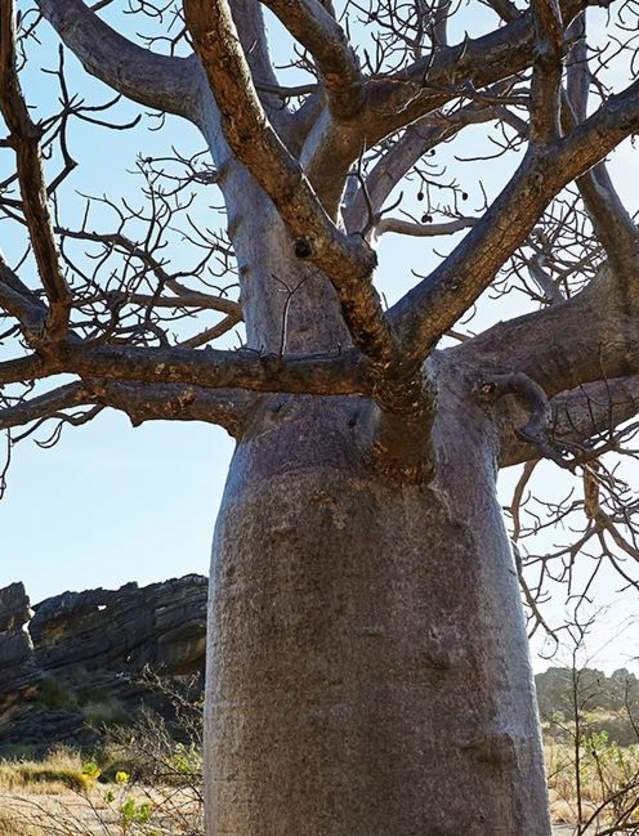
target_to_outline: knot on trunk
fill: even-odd
[[[308,259],[312,254],[312,248],[310,243],[307,239],[302,237],[296,240],[294,246],[294,251],[297,258],[304,259]]]

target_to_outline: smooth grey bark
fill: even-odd
[[[247,344],[254,348],[269,353],[302,354],[337,350],[350,344],[350,337],[340,314],[337,296],[332,286],[318,270],[295,256],[295,245],[271,201],[242,164],[234,157],[222,135],[218,112],[204,76],[202,80],[200,129],[208,144],[220,174],[218,182],[223,192],[228,214],[228,234],[232,241],[240,275],[241,301],[247,333]]]
[[[247,836],[297,834],[344,836],[488,834],[543,836],[550,833],[544,773],[526,634],[511,550],[495,495],[496,445],[492,420],[473,400],[472,381],[445,367],[438,376],[440,396],[436,425],[437,479],[427,488],[395,481],[378,472],[366,452],[362,400],[278,396],[265,403],[235,451],[215,536],[211,577],[206,735],[208,833]]]

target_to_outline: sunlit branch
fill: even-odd
[[[454,324],[492,281],[497,271],[525,239],[547,204],[560,189],[585,172],[639,127],[639,82],[635,82],[622,93],[609,99],[602,107],[566,137],[528,154],[511,180],[480,221],[435,271],[403,297],[390,311],[391,320],[400,335],[405,354],[416,359],[425,356],[442,334]]]
[[[319,0],[263,0],[264,4],[273,11],[288,30],[312,55],[318,67],[331,111],[336,119],[347,118],[361,108],[364,84],[365,80],[360,68],[358,60],[342,28]]]
[[[381,364],[387,363],[395,356],[395,344],[371,279],[375,261],[374,254],[359,238],[346,236],[336,227],[319,202],[296,160],[291,156],[270,125],[258,98],[226,0],[211,5],[203,0],[185,0],[185,13],[196,47],[204,65],[222,117],[223,129],[230,146],[270,196],[295,239],[295,256],[309,260],[323,270],[335,287],[339,296],[345,321],[358,348]]]

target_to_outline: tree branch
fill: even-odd
[[[465,90],[473,91],[511,77],[527,68],[532,63],[534,39],[532,12],[518,16],[510,23],[476,39],[465,38],[461,44],[439,49],[397,73],[370,79],[366,85],[364,107],[355,119],[351,120],[348,131],[342,128],[339,142],[331,143],[331,164],[340,171],[357,159],[362,147],[371,148],[384,138],[463,95]],[[587,5],[597,5],[597,0],[564,0],[559,4],[564,20],[567,24]]]
[[[262,355],[250,350],[232,352],[213,349],[195,350],[177,348],[151,349],[130,347],[100,346],[91,347],[83,344],[68,344],[58,353],[61,370],[87,377],[169,383],[192,383],[212,388],[245,388],[249,390],[266,392],[281,391],[320,394],[347,394],[367,392],[370,386],[365,366],[353,352],[335,356],[290,358]]]
[[[559,116],[562,74],[562,58],[564,46],[564,27],[558,0],[532,0],[531,5],[535,39],[530,112],[531,116],[530,137],[532,143],[541,145],[553,141],[560,135]]]
[[[314,174],[328,164],[337,172],[346,172],[364,148],[371,148],[390,135],[463,96],[466,91],[474,92],[488,85],[510,78],[529,67],[533,59],[534,38],[532,13],[519,14],[514,8],[508,14],[509,24],[474,40],[466,37],[461,44],[436,50],[398,72],[369,79],[366,84],[363,109],[347,124],[334,124],[325,116],[318,121],[326,123],[312,133],[317,134],[309,151],[310,159],[304,167]],[[564,20],[567,24],[588,5],[601,5],[600,0],[564,0],[558,4]],[[603,0],[605,6],[611,1]]]
[[[213,326],[207,328],[191,337],[181,341],[179,345],[184,348],[196,348],[204,345],[220,337],[227,332],[241,321],[242,317],[229,314]]]
[[[37,354],[32,354],[25,357],[8,360],[0,363],[0,387],[5,385],[38,379],[48,376],[53,372],[49,371],[49,366]]]
[[[571,389],[606,378],[610,379],[636,375],[639,370],[639,284],[618,277],[609,265],[604,265],[594,280],[579,294],[564,302],[500,323],[461,345],[448,350],[458,354],[458,362],[466,362],[479,369],[521,371],[536,381],[550,397]]]
[[[525,404],[528,413],[526,421],[515,428],[515,435],[536,450],[537,454],[550,459],[564,467],[564,463],[559,452],[552,444],[549,437],[552,415],[551,407],[545,392],[539,385],[525,374],[520,372],[495,374],[483,380],[479,387],[479,394],[482,399],[488,401],[497,401],[506,395],[515,395],[521,404]]]
[[[231,148],[269,195],[295,239],[295,254],[300,258],[306,258],[322,270],[334,285],[339,297],[344,318],[356,346],[382,366],[389,363],[396,354],[396,346],[372,282],[375,255],[360,237],[343,235],[323,209],[298,163],[289,153],[269,123],[257,95],[226,0],[212,4],[204,0],[185,0],[184,6],[187,22],[207,74],[222,117],[223,131]]]
[[[121,232],[111,233],[98,233],[84,229],[78,230],[71,230],[65,227],[56,226],[55,231],[61,235],[63,239],[68,238],[104,244],[110,247],[118,247],[139,260],[152,270],[163,287],[173,291],[175,297],[158,297],[136,293],[130,294],[123,292],[105,292],[104,295],[114,301],[124,302],[161,307],[191,307],[216,310],[224,313],[238,321],[242,319],[242,311],[239,303],[225,297],[202,293],[184,286],[165,270],[162,264],[152,255]]]
[[[488,4],[499,16],[503,20],[507,22],[512,22],[518,18],[521,13],[514,3],[509,0],[488,0]]]
[[[593,225],[596,234],[610,260],[615,262],[617,269],[632,270],[636,264],[636,259],[639,252],[639,230],[620,198],[612,182],[606,165],[602,162],[577,180],[577,185]]]
[[[240,437],[258,397],[253,393],[237,389],[212,390],[192,385],[161,384],[151,385],[118,383],[96,384],[95,389],[99,402],[126,413],[135,427],[149,420],[198,421],[216,424],[223,427],[235,438]]]
[[[330,110],[335,119],[348,119],[361,108],[363,101],[364,79],[356,56],[343,29],[318,0],[263,0],[264,4],[274,13],[289,32],[311,53],[318,67]]]
[[[201,77],[196,56],[185,58],[163,56],[140,47],[119,34],[103,21],[80,0],[38,0],[38,6],[42,14],[52,25],[68,48],[74,53],[87,71],[121,94],[147,107],[165,111],[193,119],[192,109],[197,99],[197,87]]]
[[[42,304],[18,278],[6,263],[0,252],[0,308],[18,320],[26,338],[35,341],[41,339],[45,329],[48,312],[46,306]]]
[[[528,264],[528,270],[533,280],[542,291],[547,301],[551,304],[558,304],[564,301],[564,297],[559,289],[554,282],[551,275],[547,273],[543,266],[544,260],[542,255],[537,255],[532,257]]]
[[[180,347],[154,348],[88,343],[73,339],[56,347],[56,352],[45,361],[36,354],[0,363],[0,385],[40,379],[66,373],[75,374],[85,379],[121,380],[148,383],[186,383],[213,389],[240,388],[258,392],[284,392],[321,395],[370,394],[375,385],[370,364],[356,349],[336,354],[286,357],[263,355],[253,350],[227,351],[208,348],[198,350]]]
[[[0,431],[24,425],[36,420],[55,416],[63,410],[79,406],[97,403],[95,396],[82,382],[75,382],[52,390],[29,400],[21,401],[12,406],[0,408]]]
[[[639,249],[639,230],[621,200],[610,178],[605,161],[601,161],[576,182],[597,236],[608,256],[618,270],[632,269]],[[563,96],[561,114],[562,126],[566,134],[586,119],[590,84],[586,35],[586,19],[583,13],[570,26],[570,35],[576,39],[570,51],[567,73],[567,89]]]
[[[366,178],[365,184],[372,211],[379,212],[394,188],[418,161],[431,149],[453,137],[467,125],[481,123],[495,118],[494,109],[471,104],[464,107],[449,115],[439,113],[428,115],[407,128],[400,139],[378,161]],[[366,225],[369,208],[361,185],[344,208],[343,213],[347,228],[352,232],[360,230]]]
[[[40,142],[41,132],[31,120],[20,86],[17,73],[15,47],[16,41],[15,12],[12,0],[2,0],[0,7],[0,108],[10,132],[9,141],[16,154],[18,179],[20,186],[23,210],[38,271],[49,301],[50,306],[47,318],[46,335],[49,340],[58,340],[67,332],[70,307],[70,293],[60,269],[49,209],[48,197],[41,157]],[[16,310],[14,298],[12,306]]]
[[[594,436],[611,431],[639,413],[639,376],[597,382],[571,390],[553,398],[550,403],[552,414],[551,422],[553,438],[571,445],[582,445]],[[512,413],[506,413],[500,423],[500,437],[501,441],[500,466],[506,467],[539,457],[539,448],[517,435],[515,428],[520,418]]]
[[[531,148],[514,176],[480,221],[434,272],[405,295],[388,313],[399,336],[407,357],[416,361],[423,358],[437,341],[474,302],[491,281],[505,261],[526,238],[551,198],[574,179],[585,172],[639,127],[639,82],[636,81],[620,94],[612,97],[589,118],[566,137],[540,148]]]
[[[134,304],[154,308],[192,308],[200,310],[214,310],[224,313],[233,318],[234,323],[242,320],[242,312],[239,303],[224,297],[200,293],[195,291],[182,293],[175,296],[156,296],[148,294],[134,293],[130,294],[125,292],[115,291],[107,291],[104,295],[110,301],[118,303]]]
[[[431,237],[452,234],[475,225],[479,219],[468,217],[461,217],[448,222],[434,223],[416,223],[397,218],[381,218],[374,228],[374,235],[378,237],[386,233],[395,233],[418,237]]]
[[[167,384],[146,385],[115,382],[91,381],[90,385],[79,381],[65,385],[25,401],[0,409],[0,431],[38,421],[63,417],[65,410],[80,406],[102,404],[125,412],[135,427],[148,420],[194,420],[217,424],[224,427],[233,436],[240,434],[255,399],[255,395],[239,390],[211,390],[191,385]]]

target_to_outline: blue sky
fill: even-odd
[[[109,411],[84,427],[65,430],[62,440],[54,449],[40,450],[30,439],[15,447],[7,494],[0,504],[1,559],[0,585],[23,579],[34,602],[65,590],[99,586],[116,587],[133,579],[142,584],[190,572],[207,573],[212,530],[234,444],[220,428],[195,424],[155,423],[132,429],[126,417]],[[72,152],[80,164],[61,195],[63,209],[71,223],[82,209],[75,191],[138,198],[139,181],[129,173],[137,153],[163,154],[174,145],[184,154],[204,147],[193,127],[171,118],[160,132],[148,131],[155,122],[146,115],[136,130],[119,133],[101,131],[85,124],[75,126],[72,132]],[[390,304],[414,283],[411,267],[423,274],[436,265],[438,257],[423,240],[389,236],[383,240],[380,252],[380,285]],[[29,101],[51,111],[57,94],[52,78],[36,71],[39,66],[56,64],[55,38],[43,29],[43,45],[35,51],[23,79]],[[639,167],[628,143],[614,155],[613,171],[624,195],[635,206]],[[436,157],[453,165],[453,154],[470,156],[490,150],[483,129],[468,129],[454,146],[446,146]],[[593,650],[613,639],[620,624],[633,615],[636,603],[627,598],[603,618],[592,645]],[[70,86],[92,101],[103,101],[110,96],[105,86],[88,78],[71,56],[67,57]],[[626,662],[626,656],[639,654],[631,627],[604,649],[598,658],[608,668]],[[518,300],[511,297],[501,302],[481,305],[475,329],[523,311]],[[514,165],[512,160],[481,163],[481,179],[490,196],[496,194]],[[457,165],[454,173],[470,195],[468,208],[477,210],[481,202],[477,168]],[[0,249],[15,259],[22,245],[12,225],[0,222]],[[565,486],[562,475],[550,465],[543,471],[547,489],[562,491]],[[604,575],[600,587],[600,604],[613,600],[617,581]],[[115,111],[124,122],[140,109],[124,102]],[[220,203],[218,193],[197,208],[207,223],[216,223],[207,216],[209,203]],[[285,52],[287,42],[272,23],[276,52]],[[437,251],[449,251],[455,238],[436,240]],[[506,471],[502,479],[504,493],[517,474]],[[480,26],[483,13],[477,13],[470,22]],[[9,162],[6,153],[0,160],[0,173]],[[122,22],[115,3],[112,17]],[[120,27],[131,29],[130,17]]]

